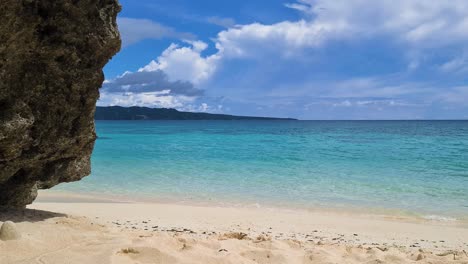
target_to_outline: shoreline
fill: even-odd
[[[118,223],[133,223],[127,228],[145,230],[150,226],[146,222],[150,221],[167,230],[174,229],[190,229],[200,233],[205,232],[253,232],[255,236],[265,231],[282,239],[289,238],[299,239],[303,235],[319,230],[329,238],[341,235],[347,238],[346,242],[350,242],[355,245],[369,245],[373,243],[388,244],[396,243],[408,247],[415,245],[435,250],[439,247],[454,249],[468,248],[468,225],[452,222],[428,221],[398,218],[378,215],[351,214],[344,212],[306,211],[275,208],[250,208],[216,207],[158,203],[43,203],[39,202],[27,207],[31,209],[47,211],[75,216],[84,216],[106,226],[121,227]],[[359,240],[355,240],[357,234],[359,235]],[[302,237],[304,241],[308,237]]]
[[[41,190],[35,202],[44,203],[96,203],[141,204],[154,204],[177,205],[218,208],[236,208],[280,210],[303,211],[302,212],[342,214],[375,218],[392,219],[396,221],[419,223],[430,223],[456,225],[468,228],[468,214],[461,217],[451,215],[451,216],[429,213],[418,213],[392,208],[377,208],[361,207],[354,205],[328,206],[317,206],[313,207],[303,206],[293,206],[286,204],[279,205],[274,203],[270,204],[261,204],[249,202],[236,202],[230,203],[218,201],[198,200],[193,199],[187,200],[178,200],[174,198],[138,198],[134,199],[124,196],[112,196],[99,194],[59,191]]]

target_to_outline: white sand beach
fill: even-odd
[[[71,199],[59,202],[38,202],[30,206],[28,210],[3,212],[0,221],[14,221],[22,236],[20,240],[0,241],[0,263],[210,263],[397,263],[468,263],[468,228],[467,223],[434,221],[377,215],[352,214],[327,211],[313,211],[266,208],[236,208],[155,203],[119,203],[100,200],[76,200]]]

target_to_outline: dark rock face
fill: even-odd
[[[0,207],[23,207],[34,200],[38,189],[50,188],[62,182],[77,181],[90,173],[90,158],[96,137],[94,129],[94,114],[100,88],[104,79],[102,69],[109,60],[120,48],[120,38],[116,23],[116,17],[121,8],[116,0],[0,0],[0,7]]]

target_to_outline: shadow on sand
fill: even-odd
[[[46,220],[51,218],[62,217],[66,217],[66,215],[64,214],[45,211],[40,210],[28,209],[0,209],[0,222],[11,221],[16,223],[23,222],[38,222]]]

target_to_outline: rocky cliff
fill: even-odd
[[[93,120],[96,102],[99,96],[99,89],[104,79],[102,69],[109,60],[120,48],[120,39],[116,23],[116,17],[121,8],[116,0],[0,0],[0,7],[0,207],[23,207],[34,200],[38,189],[50,188],[62,182],[77,181],[90,173],[90,158],[96,137]]]

